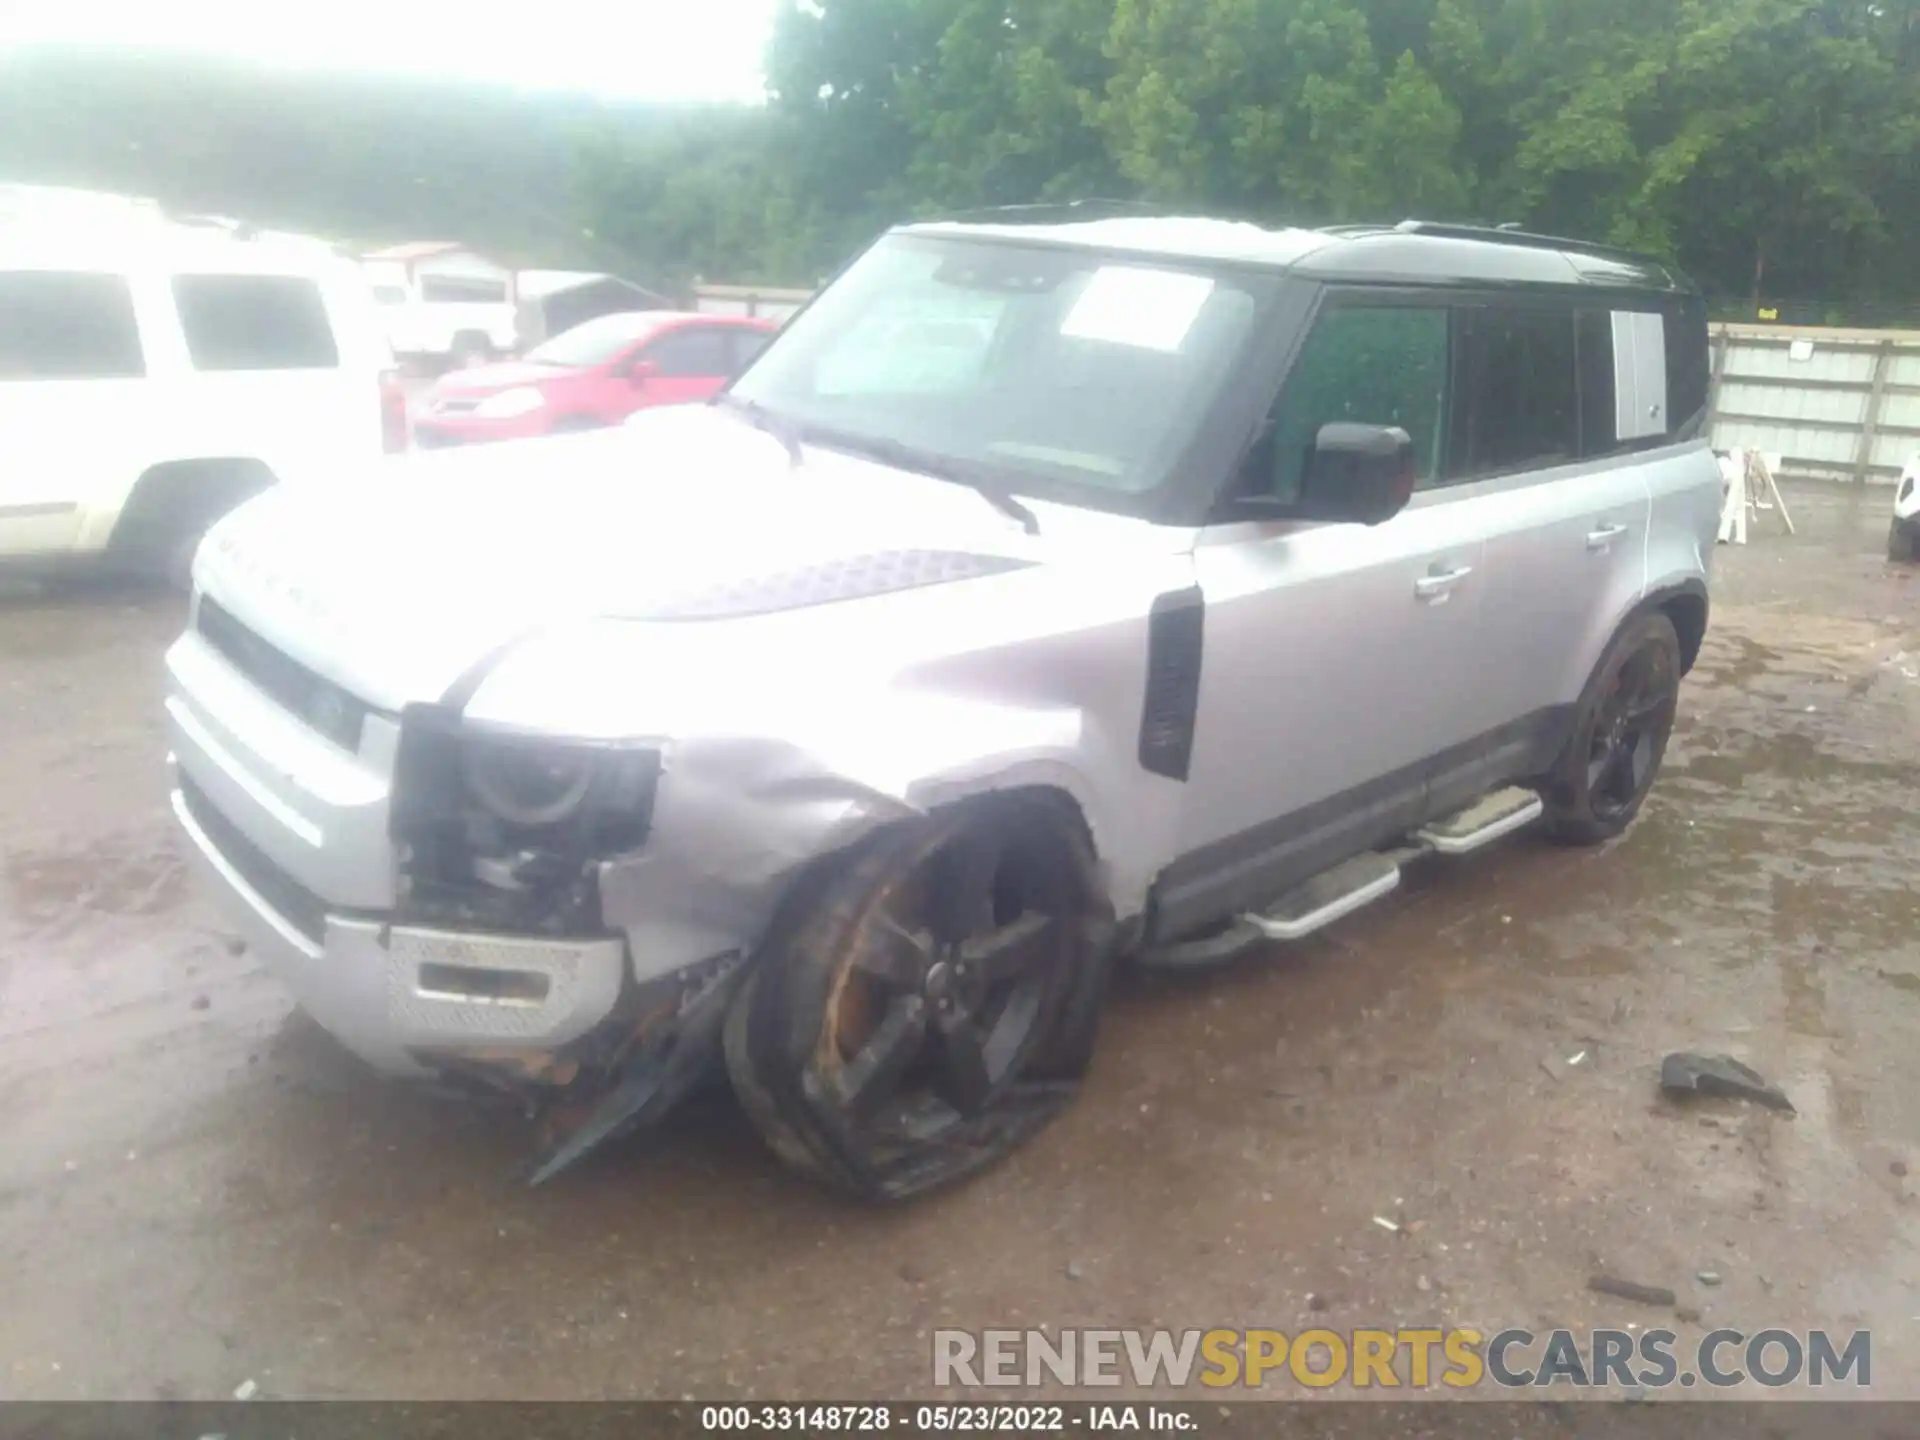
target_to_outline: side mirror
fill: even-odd
[[[1410,434],[1398,427],[1333,422],[1319,428],[1314,449],[1308,457],[1297,500],[1285,508],[1290,518],[1340,523],[1381,524],[1397,514],[1410,502],[1418,473]]]
[[[636,389],[641,388],[658,375],[658,364],[650,359],[641,358],[631,361],[626,369],[626,375],[629,382]]]

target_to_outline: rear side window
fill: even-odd
[[[645,359],[653,363],[661,377],[726,377],[734,374],[734,360],[729,335],[722,329],[712,326],[692,326],[676,330],[660,338],[643,352]]]
[[[505,303],[508,297],[506,284],[503,280],[475,277],[427,274],[420,277],[419,287],[422,300],[429,303]]]
[[[146,372],[130,289],[124,277],[100,273],[23,271],[0,273],[0,380],[140,378]]]
[[[1437,307],[1354,307],[1329,310],[1320,316],[1288,375],[1272,417],[1274,468],[1271,493],[1284,500],[1297,497],[1308,457],[1321,427],[1332,422],[1398,426],[1411,436],[1421,483],[1431,482],[1438,473],[1447,392],[1449,323],[1447,310]]]
[[[192,364],[202,371],[269,371],[335,368],[340,356],[319,287],[311,280],[297,277],[244,275],[181,275],[174,278],[172,286]]]
[[[1469,307],[1456,312],[1455,384],[1456,400],[1449,478],[1463,480],[1566,463],[1580,455],[1580,416],[1575,315],[1570,308]]]
[[[1705,302],[1689,294],[1670,308],[1665,318],[1665,336],[1669,429],[1678,436],[1696,435],[1704,424],[1711,378],[1710,342]]]
[[[1589,457],[1605,456],[1620,447],[1617,434],[1617,380],[1612,313],[1605,310],[1581,310],[1575,316],[1580,403],[1581,453]]]

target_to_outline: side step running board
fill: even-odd
[[[1510,787],[1487,794],[1454,815],[1416,831],[1415,839],[1440,854],[1452,856],[1472,852],[1533,822],[1544,812],[1544,802],[1535,791],[1520,787]]]
[[[1398,861],[1386,855],[1371,851],[1349,860],[1314,877],[1259,913],[1244,914],[1243,922],[1271,940],[1297,940],[1396,890],[1402,877]]]
[[[1205,936],[1147,948],[1134,957],[1143,968],[1163,970],[1203,970],[1229,963],[1266,942],[1299,940],[1398,889],[1403,864],[1429,854],[1460,855],[1474,851],[1537,820],[1545,810],[1541,796],[1528,788],[1510,787],[1487,794],[1456,814],[1419,829],[1403,847],[1360,854],[1312,878],[1258,912],[1250,912]]]

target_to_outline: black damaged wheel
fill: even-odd
[[[1569,844],[1593,845],[1622,834],[1637,814],[1657,774],[1674,723],[1682,665],[1679,639],[1671,619],[1657,610],[1637,617],[1624,626],[1603,656],[1580,702],[1568,747],[1542,790],[1548,809],[1544,828],[1550,838]]]
[[[743,1106],[769,1144],[789,1165],[872,1200],[904,1200],[960,1180],[1007,1154],[1037,1133],[1072,1099],[1090,1058],[1110,961],[1111,926],[1098,888],[1093,855],[1076,816],[1043,795],[995,797],[892,830],[817,876],[777,920],[747,985],[729,1012],[725,1045],[728,1070]]]

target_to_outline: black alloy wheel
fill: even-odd
[[[1623,833],[1637,815],[1658,772],[1675,720],[1682,664],[1678,635],[1666,614],[1655,611],[1632,618],[1614,639],[1593,676],[1578,709],[1573,734],[1560,762],[1542,790],[1548,804],[1547,831],[1554,839],[1577,844],[1596,844]]]
[[[871,1199],[903,1199],[958,1180],[1011,1151],[1040,1130],[1071,1098],[1090,1055],[1109,957],[1091,853],[1074,817],[1048,797],[1022,797],[965,807],[882,836],[824,876],[775,928],[728,1020],[727,1064],[746,1109],[778,1154],[801,1169]]]

